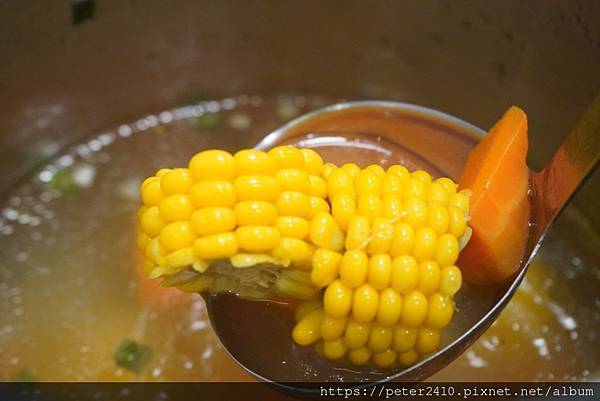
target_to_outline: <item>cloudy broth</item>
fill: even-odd
[[[195,152],[208,148],[223,148],[231,151],[252,146],[268,133],[295,116],[340,99],[315,96],[244,96],[204,102],[147,116],[131,124],[124,124],[69,147],[4,196],[0,209],[0,380],[8,380],[218,380],[252,380],[225,352],[208,324],[204,302],[200,296],[156,288],[156,284],[139,276],[141,259],[135,245],[139,183],[160,168],[184,165]],[[496,323],[462,356],[435,376],[434,380],[554,380],[590,379],[598,374],[600,355],[597,336],[600,328],[600,299],[596,289],[600,283],[600,239],[576,209],[568,209],[551,233],[538,260],[532,265],[523,285]],[[137,368],[117,364],[115,353],[125,340],[144,350],[146,356]]]

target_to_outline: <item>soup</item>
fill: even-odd
[[[157,289],[155,283],[139,276],[140,257],[135,245],[135,214],[139,204],[138,193],[140,181],[161,167],[184,165],[197,150],[220,147],[231,151],[255,145],[264,135],[299,114],[338,100],[319,96],[245,96],[205,102],[149,116],[73,145],[23,181],[3,200],[0,234],[0,376],[1,380],[253,380],[229,358],[210,329],[203,300],[197,295],[184,294],[175,290]],[[567,209],[545,244],[544,251],[531,268],[521,289],[491,329],[460,358],[431,379],[438,380],[572,380],[587,379],[598,373],[600,356],[596,337],[600,324],[600,300],[595,292],[600,280],[600,271],[597,264],[600,239],[575,208]],[[119,358],[125,352],[134,353],[138,358],[135,366]]]

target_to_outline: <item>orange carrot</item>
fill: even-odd
[[[472,191],[469,227],[473,229],[471,239],[460,255],[458,262],[466,281],[479,284],[487,284],[502,281],[514,274],[519,266],[527,240],[530,206],[527,193],[529,186],[529,170],[526,163],[526,157],[528,148],[527,127],[527,115],[520,109],[512,105],[470,154],[459,183],[459,188],[467,188]]]

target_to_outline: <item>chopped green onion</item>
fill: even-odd
[[[77,184],[70,169],[60,171],[55,174],[50,182],[48,182],[47,187],[50,189],[56,190],[64,194],[75,192],[78,188]]]
[[[219,113],[213,113],[207,112],[196,118],[195,123],[197,129],[202,130],[208,130],[216,128],[220,125],[221,121],[221,117]]]
[[[152,352],[149,346],[141,344],[129,339],[124,339],[118,347],[114,355],[114,359],[116,364],[129,370],[135,373],[140,373],[151,358]]]

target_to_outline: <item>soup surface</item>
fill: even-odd
[[[0,233],[0,380],[149,380],[253,380],[228,357],[210,328],[201,296],[157,288],[155,283],[141,277],[139,270],[141,259],[135,245],[136,231],[135,220],[140,182],[159,168],[183,166],[196,151],[218,147],[232,151],[253,146],[265,135],[291,118],[339,99],[316,96],[245,96],[205,102],[149,116],[105,132],[70,147],[42,167],[1,200]],[[600,283],[600,237],[575,208],[570,208],[562,215],[518,292],[496,323],[463,355],[431,380],[574,380],[598,378],[600,367],[600,300],[597,290]],[[50,142],[40,155],[56,152]]]

